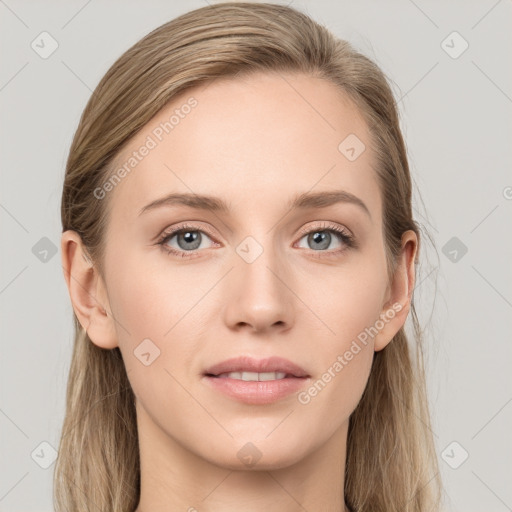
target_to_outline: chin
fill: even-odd
[[[238,471],[256,471],[275,470],[289,467],[294,465],[308,455],[306,449],[307,441],[286,443],[283,440],[276,437],[273,442],[268,439],[254,442],[248,441],[238,443],[234,446],[225,447],[220,453],[209,453],[206,457],[211,463],[223,468]]]

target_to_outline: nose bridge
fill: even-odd
[[[274,245],[272,233],[264,235],[252,236],[246,237],[235,249],[237,259],[231,282],[234,288],[230,294],[228,321],[232,324],[245,323],[250,324],[257,329],[267,328],[277,323],[289,325],[292,320],[292,294],[285,284],[287,280],[285,260]]]
[[[274,296],[281,295],[280,290],[283,285],[275,275],[280,273],[283,266],[283,260],[275,244],[271,233],[257,236],[259,240],[252,236],[248,236],[237,246],[236,251],[240,260],[237,265],[240,277],[245,286],[250,287],[253,293],[261,294],[265,295],[270,294]]]

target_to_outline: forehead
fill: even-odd
[[[253,73],[248,76],[218,79],[181,93],[153,117],[117,156],[113,168],[114,173],[124,167],[125,172],[109,198],[120,216],[134,218],[146,204],[169,192],[186,192],[224,197],[230,204],[259,212],[273,202],[282,205],[291,197],[310,190],[342,189],[361,197],[365,203],[380,207],[379,190],[376,182],[368,129],[361,113],[355,105],[337,86],[325,80],[295,73]]]

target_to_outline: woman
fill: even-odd
[[[62,262],[74,312],[76,335],[67,393],[67,408],[55,473],[56,510],[85,510],[155,512],[173,510],[430,512],[439,508],[440,484],[426,396],[420,332],[412,298],[421,232],[412,216],[410,175],[395,102],[385,76],[375,64],[296,9],[271,4],[225,3],[197,9],[157,28],[122,55],[100,82],[84,111],[69,153],[62,199]],[[410,311],[415,328],[415,349],[410,353],[404,325]]]

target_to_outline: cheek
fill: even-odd
[[[347,420],[357,406],[365,389],[370,372],[374,354],[373,337],[369,329],[374,325],[379,313],[379,301],[374,298],[379,293],[366,289],[365,293],[359,292],[343,298],[331,309],[324,308],[323,312],[326,320],[335,334],[327,333],[318,340],[320,345],[314,355],[320,363],[316,365],[317,373],[313,376],[310,386],[297,396],[299,405],[316,428],[332,434],[339,428],[341,423]]]
[[[321,420],[334,427],[341,417],[347,417],[357,405],[366,385],[374,355],[374,339],[381,312],[387,284],[384,260],[377,255],[373,258],[365,258],[339,269],[329,275],[329,279],[318,279],[317,282],[327,283],[322,289],[308,287],[308,306],[315,312],[322,322],[313,316],[309,323],[317,323],[322,334],[317,334],[321,347],[316,351],[315,356],[319,362],[317,366],[318,372],[310,387],[302,397],[298,397],[300,403],[308,407]],[[330,405],[325,409],[325,404]]]
[[[360,401],[369,377],[374,353],[373,346],[369,343],[365,344],[343,337],[338,337],[336,349],[331,347],[329,355],[322,354],[324,363],[320,372],[311,379],[311,385],[297,395],[297,418],[302,418],[302,424],[307,427],[309,431],[321,433],[318,442],[329,438],[347,422]]]
[[[163,382],[140,382],[141,386],[154,385],[154,390],[168,388],[170,376],[164,368],[181,380],[186,369],[193,367],[194,355],[198,353],[200,340],[204,339],[207,321],[207,315],[203,308],[208,300],[201,300],[207,293],[212,284],[199,273],[184,272],[183,268],[166,266],[165,255],[148,257],[127,254],[119,265],[112,265],[109,276],[109,297],[115,317],[115,324],[119,345],[128,371],[133,368],[130,378],[139,379],[139,375],[146,375],[151,368],[150,381],[155,373],[164,374]],[[142,354],[148,354],[145,362],[153,361],[146,368]],[[137,385],[135,380],[134,389]]]
[[[381,313],[387,286],[386,271],[383,260],[376,258],[362,258],[358,257],[345,266],[329,270],[329,274],[318,274],[309,278],[307,283],[304,282],[299,293],[317,318],[312,318],[323,332],[322,339],[334,350],[341,350],[362,332],[375,324]]]
[[[119,264],[111,264],[109,278],[109,297],[117,322],[116,329],[120,337],[120,342],[129,338],[131,343],[139,342],[146,338],[154,339],[158,343],[166,343],[180,326],[182,320],[186,318],[191,308],[207,291],[207,282],[198,275],[196,280],[194,275],[178,267],[173,268],[171,262],[166,266],[165,254],[159,255],[154,252],[150,256],[142,254],[125,255]]]
[[[183,271],[177,270],[165,274],[162,269],[142,264],[142,260],[127,258],[110,273],[111,290],[109,294],[116,317],[116,332],[130,382],[136,396],[153,421],[163,427],[173,418],[173,411],[180,410],[185,414],[190,413],[198,414],[183,385],[190,377],[187,373],[193,366],[194,356],[199,350],[198,343],[204,336],[197,318],[201,308],[191,308],[207,290],[198,289],[189,281],[185,281]]]

